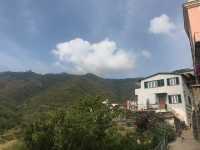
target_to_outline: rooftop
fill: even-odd
[[[180,69],[182,70],[178,70],[171,72],[162,72],[156,73],[152,75],[146,77],[142,79],[141,80],[141,81],[152,77],[158,75],[181,75],[188,78],[189,76],[190,78],[194,76],[194,72],[193,69]]]

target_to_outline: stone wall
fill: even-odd
[[[192,90],[194,98],[194,103],[193,101],[194,107],[193,113],[192,117],[193,121],[192,120],[193,131],[194,137],[198,140],[200,140],[200,85],[198,84],[199,85],[194,85],[192,86]]]

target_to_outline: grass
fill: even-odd
[[[0,144],[0,150],[26,150],[25,146],[24,145],[21,141],[17,140],[13,140],[6,143],[2,144]]]

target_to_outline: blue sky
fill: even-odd
[[[143,76],[163,71],[171,71],[176,69],[192,67],[192,63],[188,39],[185,34],[183,25],[182,8],[183,0],[173,0],[173,5],[169,1],[151,0],[58,0],[54,1],[46,0],[0,0],[0,71],[23,71],[30,70],[40,73],[54,73],[65,72],[77,74],[92,73],[108,78],[119,78]]]

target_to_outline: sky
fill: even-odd
[[[38,73],[57,73],[64,72],[72,74],[81,74],[92,73],[105,78],[130,78],[149,75],[159,72],[165,72],[185,68],[192,68],[192,63],[189,42],[185,33],[183,23],[182,5],[185,0],[169,0],[173,2],[157,0],[62,0],[0,0],[0,72],[7,71],[26,71],[31,70]]]

